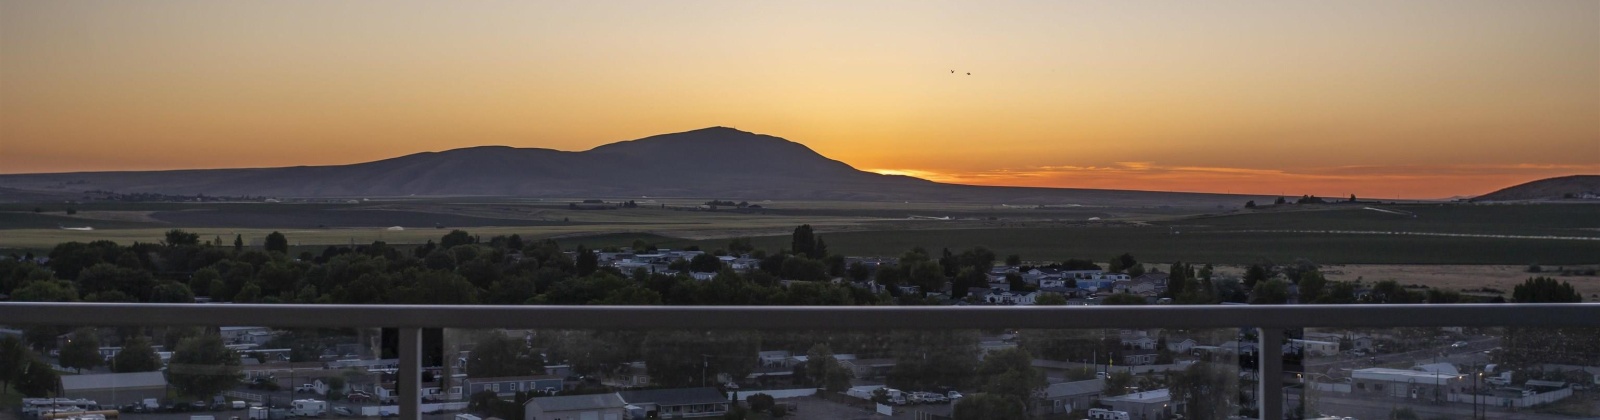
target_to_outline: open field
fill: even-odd
[[[810,201],[759,202],[760,209],[694,211],[706,198],[641,198],[637,209],[573,210],[569,200],[470,197],[378,200],[344,203],[90,203],[76,206],[78,214],[69,216],[48,204],[36,215],[29,204],[0,205],[0,249],[45,250],[60,242],[106,239],[122,243],[158,241],[165,229],[182,228],[199,233],[203,238],[243,236],[252,244],[273,230],[285,232],[293,245],[308,246],[372,242],[419,243],[442,236],[449,229],[463,229],[483,237],[516,233],[528,238],[563,238],[562,242],[593,241],[590,246],[625,245],[643,235],[661,235],[654,242],[663,247],[722,247],[730,237],[753,237],[758,248],[783,249],[794,226],[812,223],[835,251],[853,255],[896,256],[914,247],[963,249],[982,244],[1002,255],[1015,253],[1032,260],[1103,259],[1126,251],[1146,261],[1185,261],[1235,264],[1305,258],[1324,264],[1600,264],[1600,205],[1385,205],[1379,207],[1411,213],[1417,217],[1361,209],[1364,205],[1289,206],[1265,211],[1225,211],[1229,214],[1184,216],[1195,209],[1013,206],[998,204]],[[94,226],[94,231],[62,231],[56,226]],[[1521,234],[1532,238],[1496,237]]]
[[[1388,231],[1481,234],[1581,236],[1600,236],[1600,205],[1586,204],[1510,205],[1460,205],[1456,204],[1404,205],[1342,205],[1294,206],[1313,209],[1308,211],[1282,211],[1270,210],[1191,218],[1160,223],[1181,229],[1238,230],[1299,230],[1306,229],[1329,230]],[[1369,207],[1415,214],[1416,217],[1363,209]]]
[[[1001,255],[1016,254],[1031,260],[1062,260],[1072,258],[1103,260],[1126,251],[1145,261],[1183,261],[1237,264],[1268,260],[1286,262],[1303,257],[1320,263],[1341,264],[1579,264],[1600,262],[1600,241],[1364,235],[1206,232],[1184,232],[1176,234],[1162,227],[1065,227],[1061,228],[1036,228],[909,230],[878,232],[822,232],[831,250],[852,255],[873,255],[896,256],[918,245],[936,253],[941,247],[956,250],[982,245]],[[754,238],[756,247],[771,249],[787,246],[788,236]],[[726,242],[713,240],[695,243],[704,246],[720,246]]]
[[[1509,298],[1514,287],[1531,277],[1545,276],[1569,283],[1588,301],[1600,301],[1600,276],[1561,276],[1558,272],[1528,273],[1526,265],[1433,265],[1411,264],[1334,264],[1321,266],[1323,272],[1329,280],[1348,281],[1361,280],[1368,284],[1385,280],[1394,280],[1404,285],[1419,284],[1434,288],[1484,296],[1494,296],[1494,293],[1486,293],[1475,290],[1488,288],[1504,291],[1503,296]],[[1217,272],[1225,275],[1242,276],[1246,265],[1217,266]],[[1568,269],[1586,268],[1596,268],[1595,263],[1581,266],[1567,266]],[[1558,266],[1547,266],[1545,270],[1554,270]],[[1162,263],[1163,269],[1168,263]]]

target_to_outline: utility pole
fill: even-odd
[[[706,374],[709,362],[708,360],[710,356],[706,354],[702,354],[703,361],[702,368],[702,387],[706,387]]]

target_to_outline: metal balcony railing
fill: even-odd
[[[295,304],[128,304],[106,303],[0,303],[0,325],[187,326],[269,325],[276,327],[334,328],[371,327],[398,328],[400,340],[401,383],[421,384],[421,328],[492,328],[626,330],[671,329],[725,330],[856,330],[1175,328],[1259,328],[1258,411],[1265,420],[1283,412],[1281,346],[1284,328],[1327,327],[1600,327],[1600,303],[1557,304],[1343,305],[1019,307],[910,307],[578,306],[317,305]],[[400,389],[401,419],[420,419],[418,388],[414,386]]]

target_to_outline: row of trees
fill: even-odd
[[[234,387],[242,377],[238,354],[224,345],[219,335],[213,332],[194,335],[182,339],[176,347],[167,369],[167,380],[172,387],[181,394],[199,398],[207,398]],[[53,367],[16,335],[0,336],[0,389],[9,386],[28,397],[45,397],[60,394],[60,379]],[[65,368],[80,370],[98,367],[106,362],[99,353],[99,334],[93,328],[82,328],[71,333],[59,352],[59,364]],[[113,373],[159,371],[163,365],[149,340],[141,331],[135,331],[132,337],[124,340],[123,349],[110,362]]]

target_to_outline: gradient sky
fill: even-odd
[[[610,142],[718,125],[785,137],[860,168],[959,183],[1276,194],[1424,198],[1472,195],[1547,176],[1600,172],[1600,1],[1544,1],[1092,2],[820,1],[788,2],[704,1],[335,1],[0,1],[0,173],[318,165],[362,162],[418,152],[491,144],[579,151]]]

